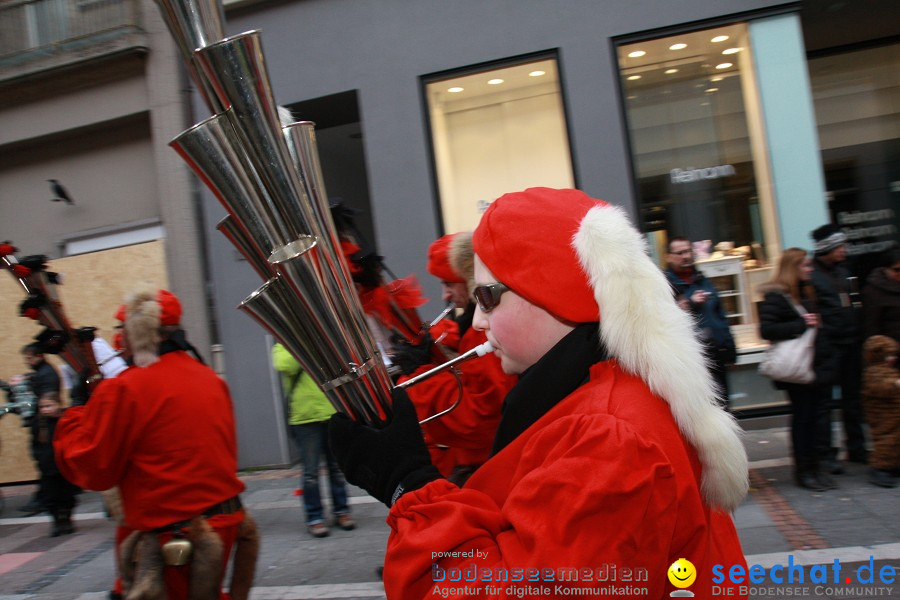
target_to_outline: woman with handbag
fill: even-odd
[[[823,491],[837,487],[829,475],[819,469],[817,443],[819,428],[828,426],[827,408],[821,388],[827,377],[829,353],[824,336],[816,335],[820,320],[816,310],[815,293],[809,282],[813,264],[804,249],[791,248],[784,251],[780,259],[776,273],[772,280],[760,286],[759,292],[765,297],[759,306],[760,337],[773,343],[769,353],[787,349],[775,347],[794,339],[793,346],[804,346],[800,339],[814,337],[802,352],[812,353],[811,373],[778,373],[767,364],[761,365],[760,372],[772,378],[775,387],[787,392],[791,405],[791,436],[795,465],[795,480],[799,486],[816,491]],[[800,353],[799,348],[791,348],[791,353]],[[775,366],[789,361],[782,359]]]

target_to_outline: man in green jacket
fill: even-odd
[[[349,511],[345,480],[330,449],[328,441],[328,420],[335,411],[325,395],[285,347],[277,343],[273,347],[272,354],[274,367],[282,376],[284,390],[289,399],[289,423],[292,435],[300,451],[303,472],[302,483],[307,529],[312,536],[319,538],[329,536],[329,529],[325,522],[319,483],[319,470],[321,458],[325,458],[331,490],[334,524],[343,530],[353,530],[356,525]]]

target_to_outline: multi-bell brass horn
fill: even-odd
[[[224,37],[224,13],[222,4],[217,0],[156,0],[162,14],[184,59],[189,72],[210,109],[214,112],[219,112],[224,108],[213,91],[208,79],[201,74],[193,56],[193,51],[197,48],[205,46]]]
[[[313,122],[298,122],[283,127],[269,81],[258,30],[226,38],[222,30],[222,9],[217,0],[157,0],[167,23],[214,115],[178,136],[171,144],[226,208],[229,215],[217,225],[266,282],[238,306],[274,335],[295,357],[325,393],[337,410],[362,423],[378,423],[390,417],[392,384],[380,351],[366,323],[366,318],[340,250],[340,242],[332,219],[318,157]],[[454,362],[429,373],[451,368]]]

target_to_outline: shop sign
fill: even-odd
[[[881,209],[868,211],[842,211],[837,214],[837,222],[848,237],[848,255],[856,255],[881,252],[897,245],[897,227],[894,223],[897,214],[891,209]]]
[[[730,164],[720,165],[700,168],[688,167],[685,169],[675,168],[670,171],[670,176],[672,184],[679,184],[690,183],[703,180],[717,179],[732,176],[736,174],[735,168]]]

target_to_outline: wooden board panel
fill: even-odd
[[[167,284],[163,240],[144,243],[49,261],[48,270],[61,274],[62,282],[59,291],[65,312],[73,326],[98,326],[97,334],[111,342],[117,324],[114,314],[126,295],[142,283],[165,288]],[[19,316],[19,305],[25,297],[24,290],[9,273],[0,273],[0,319],[3,334],[0,338],[0,378],[7,380],[14,375],[29,372],[19,351],[43,328],[30,319]],[[29,430],[21,426],[21,419],[13,414],[0,418],[0,483],[34,480],[37,476],[30,454]],[[48,361],[58,367],[62,364],[56,356],[50,356]],[[19,256],[27,255],[27,247],[20,241],[19,246],[23,251]]]

